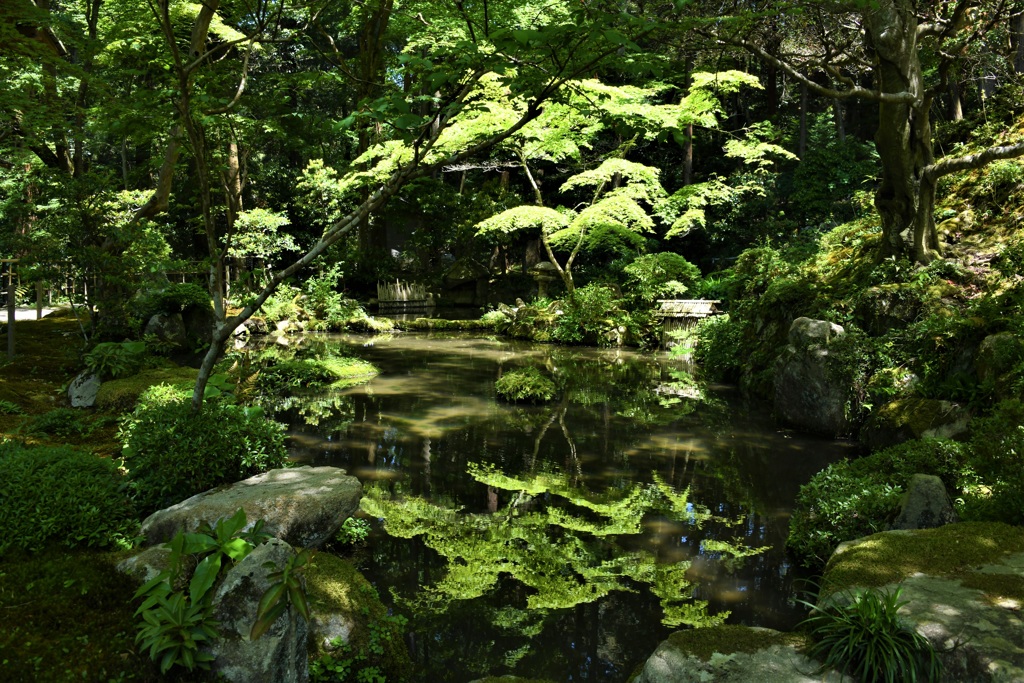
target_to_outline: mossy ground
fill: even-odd
[[[96,408],[104,411],[118,413],[132,410],[141,394],[147,389],[158,384],[180,385],[190,388],[194,384],[199,370],[187,367],[174,366],[144,370],[135,375],[121,379],[109,380],[102,383],[96,398]]]
[[[1013,554],[1024,552],[1024,528],[1000,523],[965,522],[932,529],[900,533],[886,532],[870,536],[830,560],[822,580],[821,598],[854,587],[878,587],[897,582],[916,573],[958,579],[966,586],[977,588],[990,595],[1024,600],[1024,578],[1015,574],[984,574],[973,571],[979,566],[994,563]]]
[[[4,626],[0,630],[0,680],[33,682],[96,681],[176,681],[185,679],[178,676],[162,676],[146,654],[138,651],[134,642],[136,626],[130,599],[133,588],[114,567],[120,557],[110,552],[54,550],[6,560],[0,564],[0,612]],[[187,680],[203,680],[195,674]]]

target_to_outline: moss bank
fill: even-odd
[[[958,579],[966,586],[979,588],[987,593],[996,592],[1002,596],[1024,600],[1024,580],[1019,575],[980,573],[973,571],[981,565],[995,563],[1024,551],[1024,528],[998,523],[965,522],[932,529],[907,532],[885,532],[873,535],[852,543],[833,556],[826,567],[822,582],[821,598],[854,587],[878,587],[897,582],[916,573]]]
[[[199,371],[188,367],[167,367],[147,370],[126,378],[106,381],[101,384],[96,399],[96,407],[101,410],[112,412],[123,412],[132,410],[145,389],[161,384],[168,384],[192,389]]]
[[[0,630],[0,681],[60,682],[71,681],[182,681],[177,675],[160,676],[157,668],[134,644],[136,626],[130,597],[134,589],[113,566],[121,557],[113,553],[53,551],[9,559],[0,564],[0,610],[4,625]],[[188,680],[205,680],[193,675]]]

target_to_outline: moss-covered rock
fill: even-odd
[[[830,672],[822,672],[820,665],[801,653],[808,643],[804,635],[796,633],[783,633],[769,629],[730,625],[725,625],[677,632],[661,643],[653,654],[630,679],[631,683],[695,683],[699,681],[742,682],[768,680],[780,683],[807,683],[824,680],[838,680],[838,676]]]
[[[349,561],[321,552],[305,572],[308,597],[313,618],[310,627],[310,665],[312,673],[339,660],[352,659],[351,672],[357,676],[360,670],[376,669],[387,681],[405,681],[411,677],[412,664],[403,639],[404,618],[389,615],[376,590]]]
[[[140,396],[148,389],[156,385],[165,384],[187,388],[193,386],[199,371],[193,368],[177,366],[145,370],[127,378],[111,380],[102,383],[97,394],[95,404],[96,408],[109,412],[126,412],[134,408]]]
[[[927,530],[883,532],[841,544],[827,564],[822,581],[821,596],[856,587],[880,587],[919,573],[967,581],[978,566],[997,562],[1015,553],[1024,553],[1024,528],[998,523],[965,522]],[[1019,598],[1024,602],[1024,593]]]
[[[912,439],[935,438],[962,438],[967,436],[970,416],[959,404],[935,399],[909,398],[890,402],[872,414],[860,431],[860,440],[872,450],[877,450],[899,444]]]
[[[979,381],[984,385],[992,389],[997,400],[1012,398],[1012,382],[1007,380],[1024,358],[1024,341],[1015,334],[1008,332],[986,336],[979,346],[974,363],[974,369]]]
[[[854,592],[870,587],[886,593],[900,590],[900,618],[932,642],[945,669],[940,681],[1024,681],[1024,620],[1021,616],[1021,606],[1024,602],[1024,528],[997,523],[961,523],[928,530],[884,532],[842,545],[831,558],[823,578],[821,601],[843,602]]]
[[[361,359],[345,357],[327,357],[290,360],[274,364],[260,372],[258,383],[262,388],[277,392],[285,392],[295,389],[313,388],[329,386],[350,386],[368,381],[379,373],[379,369],[367,361]]]

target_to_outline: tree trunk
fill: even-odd
[[[1012,32],[1011,34],[1015,42],[1014,61],[1014,69],[1016,73],[1024,73],[1024,12],[1013,16],[1011,22]]]
[[[801,160],[806,156],[807,137],[807,118],[808,96],[808,89],[806,85],[801,85],[800,92],[799,126],[797,155]]]
[[[953,80],[949,84],[950,106],[950,118],[954,121],[959,121],[964,118],[962,104],[961,91],[959,81]]]
[[[932,134],[929,116],[930,98],[925,97],[921,67],[917,47],[917,22],[911,0],[882,0],[878,7],[865,14],[868,41],[876,56],[876,86],[883,96],[879,106],[879,120],[875,141],[882,168],[882,180],[875,197],[875,205],[882,223],[883,241],[881,256],[906,256],[922,263],[930,262],[937,254],[937,240],[930,203],[934,202],[934,188],[922,190],[921,181],[925,167],[933,163]],[[910,93],[905,97],[895,97],[902,93]],[[922,207],[922,199],[929,205]]]

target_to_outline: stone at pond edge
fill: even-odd
[[[143,522],[141,532],[147,546],[168,541],[179,531],[195,532],[203,520],[213,526],[218,519],[232,516],[240,507],[245,510],[249,529],[258,519],[264,519],[264,532],[300,547],[315,548],[334,536],[344,521],[357,510],[362,491],[361,483],[338,467],[303,467],[275,469],[228,486],[201,493],[169,508],[155,512]]]
[[[86,369],[74,378],[68,388],[68,398],[71,406],[85,408],[93,407],[101,384],[99,377],[94,373]]]
[[[860,440],[872,450],[878,450],[899,444],[912,439],[933,438],[961,438],[967,435],[970,416],[959,404],[933,399],[912,398],[893,401],[874,412],[861,429]]]
[[[957,516],[941,479],[935,475],[914,474],[901,501],[901,510],[891,528],[904,530],[933,528],[957,522]]]
[[[308,598],[312,614],[309,638],[309,655],[315,660],[327,654],[340,658],[332,641],[343,643],[350,648],[349,653],[361,653],[366,656],[363,667],[376,667],[387,681],[404,681],[412,677],[412,665],[400,626],[388,617],[388,611],[376,590],[350,561],[326,553],[315,554],[305,573]],[[379,652],[370,651],[371,639],[375,633],[377,638],[373,645]]]
[[[851,425],[847,417],[847,408],[851,399],[851,388],[836,382],[831,375],[828,342],[844,333],[843,327],[828,322],[801,317],[792,322],[788,337],[789,343],[775,364],[774,410],[781,420],[806,431],[834,436],[845,435],[850,429]]]
[[[309,630],[304,619],[292,608],[278,618],[266,633],[256,640],[250,640],[249,634],[255,621],[259,600],[270,585],[269,574],[282,568],[294,552],[288,544],[276,538],[256,548],[245,558],[229,571],[214,594],[214,617],[219,623],[219,637],[211,642],[208,650],[216,657],[211,667],[215,673],[231,683],[305,683],[308,679],[307,637]]]
[[[820,664],[804,656],[797,648],[794,637],[770,629],[750,628],[739,626],[719,626],[674,633],[658,647],[630,683],[751,683],[816,683],[824,681],[840,681],[840,675],[832,671],[820,672]],[[720,648],[711,653],[702,652],[706,644],[700,642],[695,649],[689,641],[696,635],[700,640],[721,638]]]

